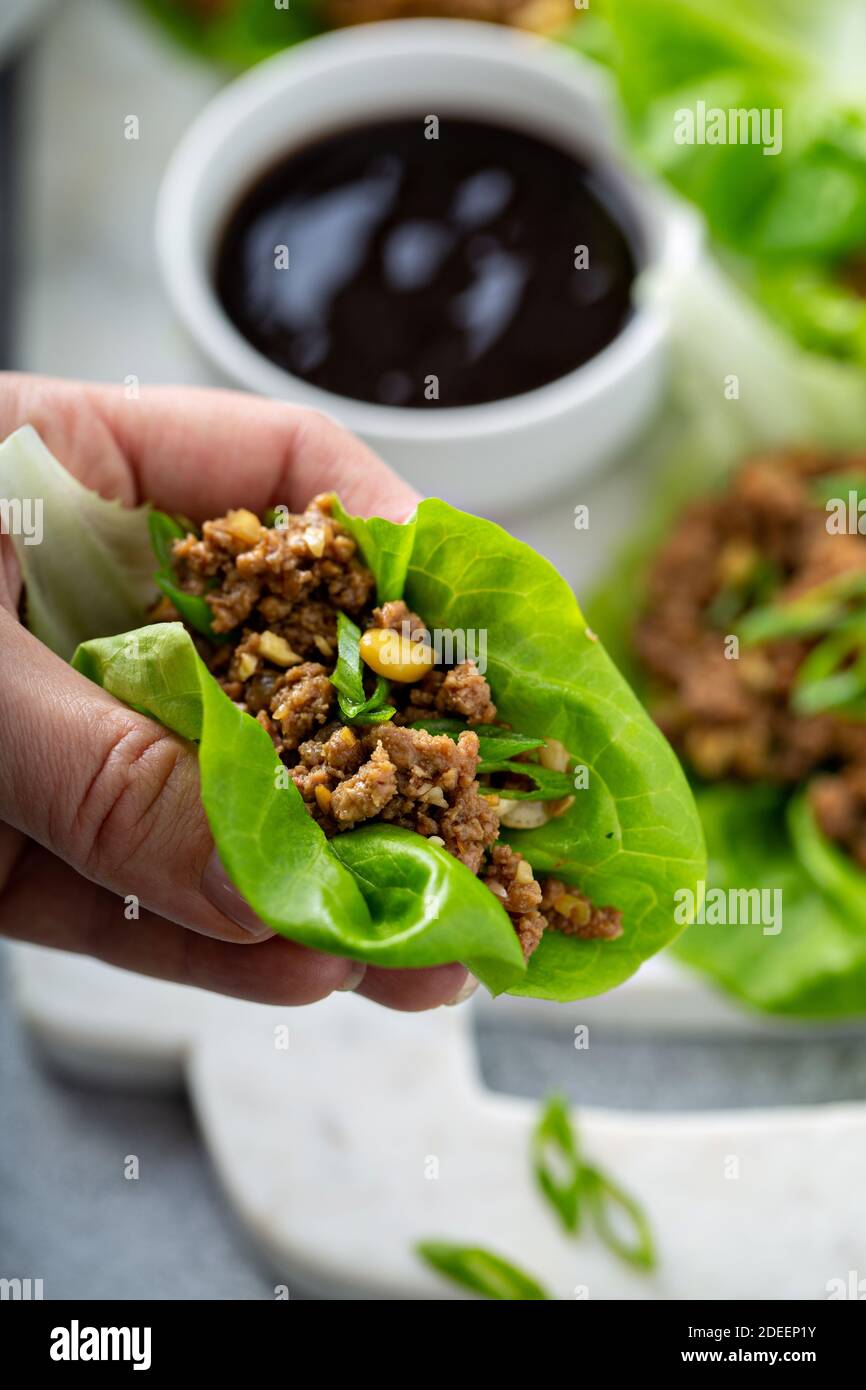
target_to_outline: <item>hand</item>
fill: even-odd
[[[124,706],[75,672],[25,630],[17,619],[20,579],[9,539],[0,536],[0,822],[0,931],[10,937],[91,955],[122,968],[272,1004],[305,1004],[347,988],[394,1009],[419,1010],[454,1000],[466,982],[466,971],[457,964],[416,971],[370,968],[308,949],[271,933],[234,889],[220,866],[200,800],[195,749],[159,725]],[[418,500],[414,492],[353,437],[318,413],[229,392],[154,388],[129,401],[121,389],[6,375],[0,382],[0,440],[25,423],[33,424],[56,457],[85,485],[131,506],[145,501],[200,521],[241,505],[259,512],[281,502],[298,511],[315,493],[334,488],[352,510],[403,520]],[[128,894],[139,898],[140,918],[127,921],[123,903]]]

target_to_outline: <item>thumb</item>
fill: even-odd
[[[135,897],[146,908],[195,931],[234,942],[251,942],[272,935],[229,881],[217,857],[200,798],[197,759],[193,747],[152,720],[125,707],[76,672],[24,630],[11,614],[0,608],[0,669],[3,673],[3,721],[0,733],[0,819],[29,835],[88,878],[121,895]]]

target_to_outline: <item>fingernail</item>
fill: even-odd
[[[474,995],[478,987],[479,983],[478,979],[469,972],[461,988],[455,996],[446,1003],[446,1007],[453,1007],[465,1002]]]
[[[352,992],[356,990],[364,979],[367,969],[367,965],[362,962],[350,962],[350,968],[343,982],[338,988],[338,992]]]
[[[274,935],[273,931],[260,919],[246,900],[237,890],[226,872],[215,848],[209,858],[202,880],[202,892],[209,902],[244,931],[255,939],[264,939]]]

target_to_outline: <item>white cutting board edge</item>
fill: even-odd
[[[23,1017],[52,1063],[96,1083],[129,1086],[186,1085],[224,1191],[281,1285],[330,1298],[461,1298],[416,1259],[411,1246],[426,1235],[494,1248],[535,1274],[559,1298],[825,1298],[828,1283],[866,1265],[866,1104],[741,1111],[656,1114],[581,1108],[579,1120],[585,1150],[644,1203],[658,1235],[661,1257],[657,1273],[641,1276],[614,1259],[590,1234],[576,1244],[560,1233],[529,1179],[528,1141],[538,1108],[533,1101],[489,1092],[477,1074],[470,1006],[418,1015],[396,1014],[343,994],[305,1009],[281,1009],[244,1003],[114,970],[83,957],[18,945],[12,954],[15,992]],[[567,1006],[574,1020],[602,1028],[603,1000],[547,1008],[509,999],[503,1017],[548,1017]],[[642,996],[660,986],[652,975],[609,996],[635,1026]],[[288,1028],[288,1050],[275,1047],[275,1028]],[[733,1157],[739,1162],[739,1179],[725,1177]],[[431,1158],[439,1164],[439,1177],[428,1177]],[[502,1000],[476,1005],[500,1011]]]

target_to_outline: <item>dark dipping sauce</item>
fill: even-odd
[[[596,169],[530,134],[468,119],[441,119],[438,139],[427,139],[425,118],[418,116],[354,127],[295,151],[255,182],[229,219],[216,258],[216,286],[224,308],[243,336],[273,362],[322,389],[357,400],[403,407],[464,406],[501,400],[550,383],[585,363],[615,338],[629,317],[637,258],[626,209],[618,206]],[[586,247],[587,268],[575,268],[581,246]]]

